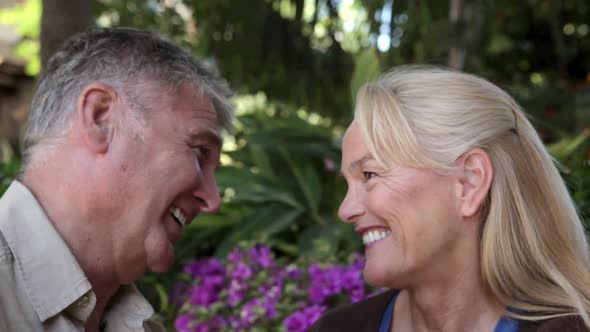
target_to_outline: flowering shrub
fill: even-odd
[[[351,265],[322,265],[314,263],[306,268],[275,259],[270,249],[265,246],[257,246],[249,249],[235,250],[221,261],[215,258],[193,261],[183,267],[188,281],[178,285],[173,302],[181,307],[175,321],[175,328],[181,332],[232,331],[276,331],[293,332],[306,331],[320,316],[328,308],[347,303],[356,302],[366,297],[367,289],[361,277],[364,261],[358,254]]]

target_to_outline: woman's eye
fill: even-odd
[[[362,172],[364,180],[367,181],[372,178],[376,176],[377,176],[377,174],[373,172]]]

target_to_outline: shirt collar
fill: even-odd
[[[134,285],[126,285],[121,287],[111,300],[109,305],[103,315],[102,320],[104,324],[106,332],[114,331],[142,331],[145,324],[152,325],[152,330],[159,331],[166,331],[155,322],[149,320],[154,315],[154,311],[152,307],[149,303],[141,294]],[[91,314],[95,304],[96,300],[94,293],[90,291],[64,310],[79,321],[85,322]]]
[[[146,321],[148,321],[154,315],[154,310],[150,304],[141,294],[134,285],[127,285],[121,287],[115,296],[111,301],[111,303],[103,316],[103,320],[106,324],[106,331],[113,331],[142,330]]]
[[[0,200],[0,228],[14,257],[18,272],[22,278],[25,290],[41,322],[61,312],[91,290],[91,285],[71,252],[48,218],[44,211],[31,192],[21,183],[14,181],[7,190]]]

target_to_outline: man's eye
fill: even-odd
[[[373,172],[362,172],[364,180],[367,181],[372,178],[376,176],[377,176],[377,174]]]
[[[193,151],[196,155],[199,160],[206,158],[209,152],[207,148],[201,147],[193,147],[192,149]]]

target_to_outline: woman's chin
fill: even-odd
[[[363,277],[366,282],[370,285],[374,287],[391,287],[392,277],[388,275],[384,269],[380,269],[376,267],[372,267],[368,265],[366,265],[363,272]]]

